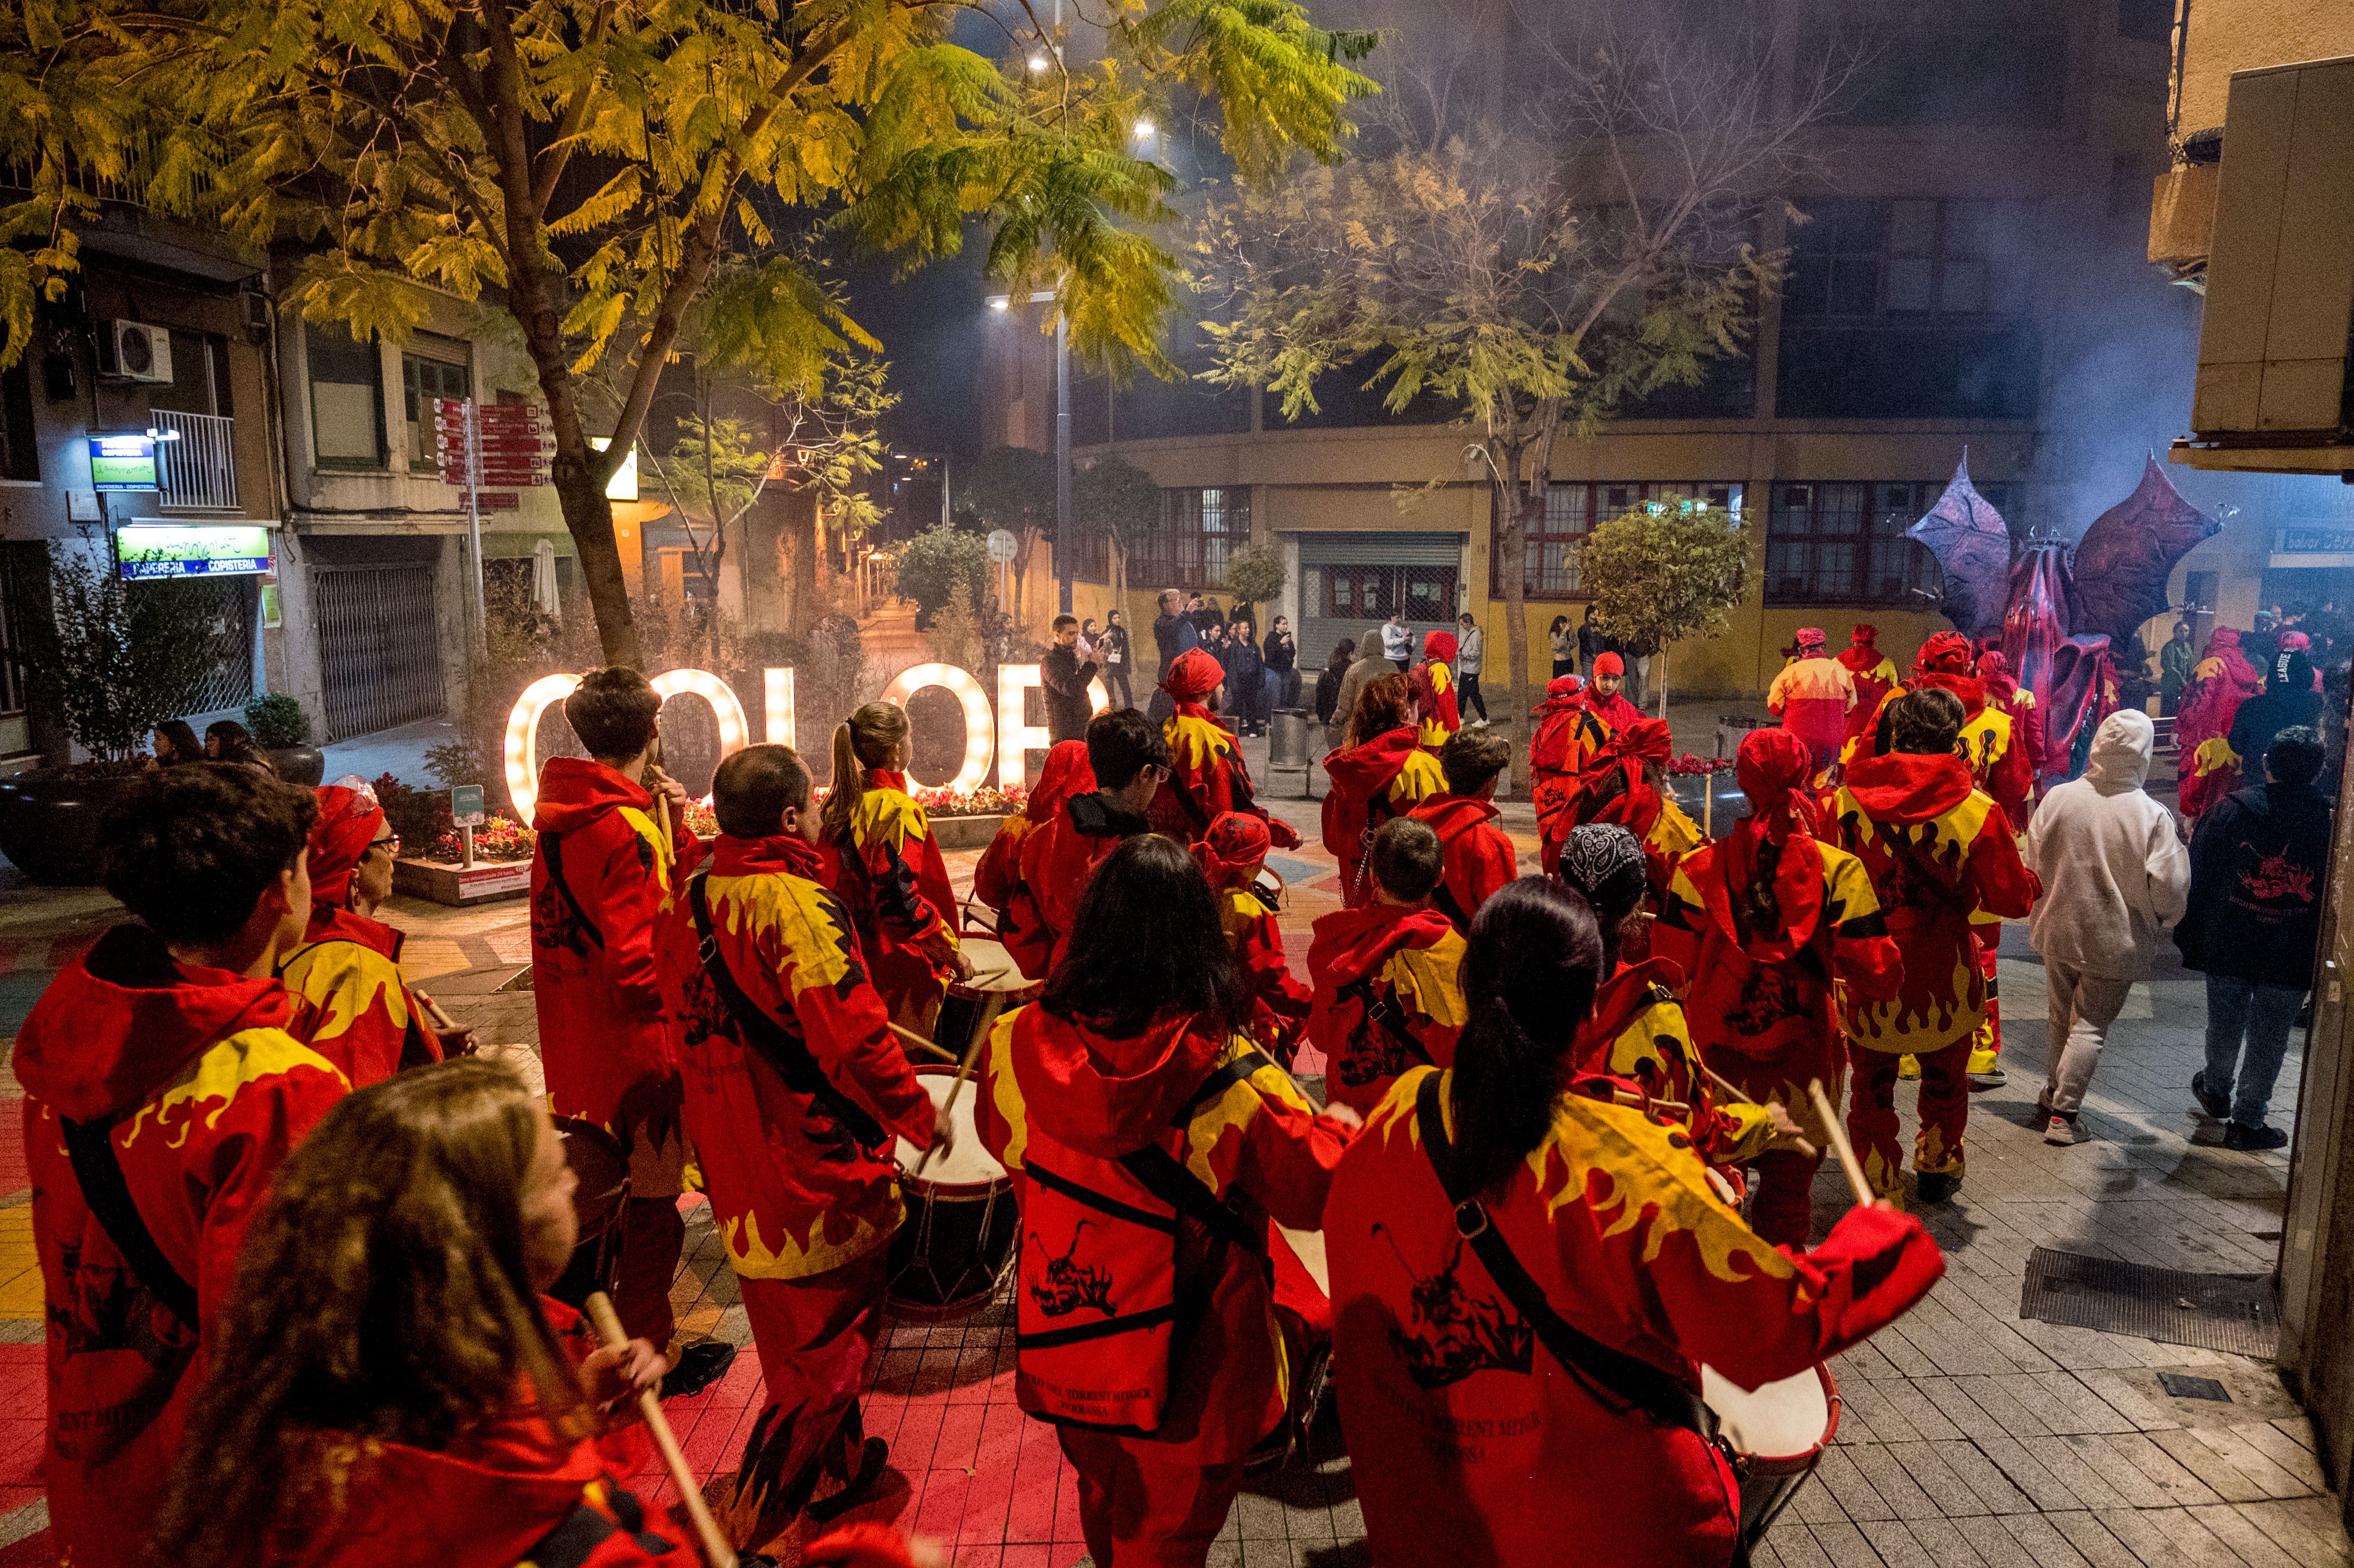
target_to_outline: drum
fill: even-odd
[[[1720,1440],[1728,1450],[1740,1491],[1742,1540],[1755,1545],[1816,1467],[1836,1433],[1842,1404],[1829,1367],[1819,1365],[1795,1376],[1745,1393],[1706,1366],[1702,1367],[1702,1398],[1720,1421]]]
[[[622,1220],[631,1191],[628,1151],[619,1140],[594,1125],[578,1118],[555,1117],[552,1123],[561,1138],[567,1163],[578,1181],[573,1197],[579,1239],[565,1270],[547,1294],[578,1309],[583,1309],[588,1294],[601,1290],[610,1296],[616,1287],[622,1247]]]
[[[973,1107],[981,1087],[977,1075],[959,1097],[953,1113],[955,1147],[916,1171],[920,1151],[900,1139],[895,1156],[907,1215],[891,1243],[885,1308],[897,1317],[937,1322],[967,1315],[986,1304],[1014,1262],[1020,1218],[1012,1178],[980,1141]],[[957,1070],[942,1065],[917,1066],[917,1073],[935,1107],[946,1104]]]
[[[968,937],[961,939],[961,950],[973,962],[974,973],[969,980],[951,979],[936,1020],[932,1038],[937,1045],[961,1059],[985,1015],[994,1016],[988,1004],[994,999],[997,1012],[1023,1005],[1042,995],[1045,982],[1026,980],[1002,943],[987,938]]]

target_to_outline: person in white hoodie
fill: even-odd
[[[2153,725],[2145,713],[2127,709],[2112,714],[2098,726],[2085,775],[2049,791],[2030,821],[2023,859],[2043,882],[2044,895],[2029,917],[2031,942],[2045,961],[2049,992],[2050,1065],[2040,1108],[2047,1143],[2070,1146],[2079,1140],[2079,1112],[2105,1037],[2134,982],[2147,977],[2163,928],[2181,919],[2187,906],[2190,865],[2169,811],[2143,789],[2153,751]]]

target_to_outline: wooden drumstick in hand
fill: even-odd
[[[1808,1094],[1850,1183],[1858,1205],[1869,1206],[1879,1201],[1854,1150],[1833,1105],[1819,1079],[1809,1079]]]
[[[1006,992],[993,991],[985,1001],[972,1036],[940,1114],[943,1120],[951,1114],[966,1082],[974,1070],[981,1054],[985,1048],[995,1021],[1003,1005]],[[938,1148],[937,1141],[923,1151],[917,1163],[915,1173],[920,1175]]]
[[[638,1395],[640,1413],[690,1516],[710,1568],[737,1568],[737,1556],[706,1505],[700,1488],[663,1412],[656,1391],[649,1387]],[[600,1291],[589,1294],[585,1304],[588,1315],[606,1349],[625,1347],[629,1341],[609,1297]]]
[[[928,1053],[945,1061],[954,1062],[960,1060],[955,1054],[922,1035],[896,1023],[891,1023],[886,1026],[907,1044]]]

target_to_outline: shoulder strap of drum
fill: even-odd
[[[589,916],[566,879],[562,863],[561,848],[562,835],[553,832],[538,834],[538,842],[546,853],[546,861],[550,879],[572,914],[594,943],[600,948],[605,945],[601,931]]]
[[[79,1122],[59,1117],[69,1161],[85,1203],[139,1281],[193,1333],[199,1327],[198,1292],[162,1250],[136,1205],[111,1137],[111,1124],[100,1119]]]
[[[838,1123],[864,1147],[872,1147],[883,1141],[884,1130],[872,1116],[835,1086],[803,1041],[783,1028],[744,992],[717,948],[710,916],[705,885],[706,872],[698,871],[688,879],[688,896],[696,932],[700,963],[746,1045],[758,1052],[776,1068],[793,1090],[809,1096],[820,1110]]]
[[[1646,1361],[1611,1347],[1576,1329],[1559,1315],[1493,1224],[1477,1192],[1468,1189],[1456,1161],[1440,1104],[1440,1072],[1426,1074],[1418,1090],[1416,1108],[1422,1146],[1449,1202],[1454,1204],[1458,1235],[1469,1244],[1482,1266],[1561,1366],[1619,1404],[1639,1410],[1662,1426],[1682,1428],[1712,1440],[1714,1425],[1701,1400],[1677,1380]]]

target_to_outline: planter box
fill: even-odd
[[[395,862],[394,892],[458,907],[528,895],[531,861],[480,861],[471,869],[462,870],[456,863],[401,857]]]
[[[993,840],[1005,819],[1001,815],[930,817],[929,827],[936,842],[942,851],[979,850],[986,848]]]

